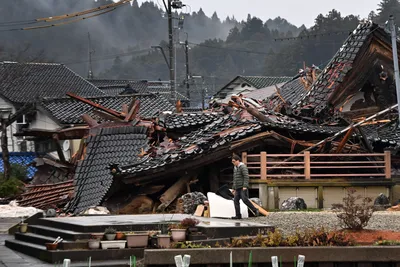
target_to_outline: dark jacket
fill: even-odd
[[[236,166],[234,167],[233,180],[233,189],[237,189],[245,187],[248,188],[249,184],[249,175],[247,166],[243,163],[239,163],[241,164],[237,167]]]

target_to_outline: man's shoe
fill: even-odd
[[[230,219],[239,220],[243,218],[240,216],[235,216]]]
[[[255,217],[258,217],[260,215],[259,210],[256,210],[254,213]]]

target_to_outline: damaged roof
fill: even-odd
[[[101,96],[105,95],[103,91],[84,79],[80,76],[64,65],[60,64],[46,63],[28,63],[6,62],[0,62],[0,94],[13,103],[31,103],[35,102],[39,99],[46,97],[50,97],[54,98],[65,97],[66,93],[71,92],[85,97],[96,96]]]
[[[382,41],[390,44],[390,35],[385,32],[384,29],[373,23],[369,22],[361,22],[357,28],[352,32],[339,50],[314,83],[309,91],[299,100],[295,103],[292,103],[293,114],[301,117],[303,116],[308,117],[313,116],[326,117],[333,97],[344,97],[337,95],[339,91],[343,90],[346,86],[350,84],[346,77],[351,76],[355,64],[360,61],[363,56],[370,58],[370,54],[368,54],[368,47],[373,37],[376,36]],[[372,62],[364,62],[361,66],[368,64],[372,67]],[[347,96],[351,93],[348,91]],[[355,76],[354,80],[358,79]]]
[[[214,94],[214,99],[223,99],[228,96],[232,94],[239,94],[245,91],[241,88],[251,88],[250,91],[259,89],[286,82],[292,79],[292,77],[288,77],[284,76],[280,77],[258,76],[237,76],[220,90]],[[234,89],[239,86],[241,87],[235,91]]]
[[[30,185],[26,186],[26,190],[21,196],[22,198],[18,202],[20,206],[31,207],[35,207],[40,209],[44,209],[53,208],[58,205],[67,202],[68,198],[72,195],[74,191],[74,187],[73,180],[69,180],[69,181],[52,184],[34,185]]]
[[[119,111],[122,109],[122,105],[125,104],[129,105],[134,98],[140,101],[140,106],[139,115],[143,118],[154,118],[159,112],[166,111],[172,111],[176,109],[165,97],[160,95],[147,94],[145,95],[119,96],[107,96],[90,98],[86,98],[94,102],[102,105],[107,108]],[[61,124],[84,124],[81,115],[88,114],[100,122],[102,119],[93,113],[93,107],[87,104],[71,98],[63,98],[61,99],[45,99],[41,101],[40,106],[57,121]]]
[[[126,164],[136,159],[142,150],[148,151],[148,128],[128,125],[122,125],[116,124],[111,127],[96,128],[92,128],[84,142],[86,151],[82,159],[78,161],[74,179],[75,185],[75,197],[68,206],[68,210],[75,213],[78,213],[90,207],[99,205],[109,190],[113,182],[113,176],[108,168],[111,163]]]

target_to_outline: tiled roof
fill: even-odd
[[[18,202],[20,206],[33,207],[43,209],[53,208],[58,205],[67,202],[69,197],[73,194],[74,188],[73,179],[68,181],[54,184],[36,185],[26,186],[26,191],[21,195],[22,199]]]
[[[289,81],[293,78],[291,77],[285,77],[287,76],[279,77],[259,76],[238,76],[242,79],[247,82],[254,87],[258,89],[263,88],[282,83]]]
[[[247,136],[256,132],[260,132],[262,127],[256,123],[253,123],[249,121],[240,121],[233,116],[227,115],[196,131],[190,133],[179,139],[177,148],[169,150],[162,149],[161,153],[154,157],[150,157],[140,164],[128,165],[124,168],[122,164],[122,173],[129,173],[137,175],[140,173],[153,169],[161,168],[169,164],[174,164],[184,160],[193,160],[193,158],[201,154],[204,155],[210,153],[219,147],[227,145],[231,142]],[[228,129],[232,129],[231,133]]]
[[[127,166],[120,166],[120,170],[122,174],[129,174],[130,176],[145,175],[146,172],[157,172],[162,172],[170,164],[175,164],[181,161],[190,161],[201,156],[206,157],[211,155],[219,148],[224,146],[226,147],[230,146],[231,142],[262,132],[273,130],[287,130],[294,133],[314,133],[328,135],[332,135],[345,127],[320,126],[301,122],[289,117],[269,111],[262,112],[272,121],[264,122],[245,120],[238,120],[234,115],[225,115],[195,131],[192,132],[182,137],[167,149],[161,147],[160,150],[155,157],[149,157],[140,163],[125,165]]]
[[[62,99],[49,99],[41,101],[41,106],[48,112],[58,121],[62,124],[83,124],[81,117],[84,114],[88,114],[99,121],[102,119],[92,113],[93,108],[89,105],[71,98],[64,98]],[[158,112],[167,111],[173,111],[175,108],[164,96],[147,94],[149,95],[135,95],[136,99],[140,101],[140,106],[139,115],[143,118],[151,118],[157,115]],[[121,111],[123,103],[128,105],[131,103],[133,96],[108,96],[104,97],[88,98],[88,99],[105,107],[119,111]]]
[[[86,153],[83,160],[79,160],[76,170],[74,179],[75,183],[75,196],[67,209],[72,212],[78,213],[92,206],[99,205],[111,186],[113,181],[113,177],[107,168],[111,163],[124,164],[135,160],[142,149],[148,150],[148,135],[147,137],[148,128],[144,127],[126,126],[116,126],[113,128],[98,128],[90,130],[89,137],[85,139]]]
[[[357,57],[363,46],[368,44],[368,41],[372,35],[369,34],[377,30],[384,32],[379,26],[370,22],[362,22],[349,36],[335,56],[319,76],[312,86],[309,92],[300,100],[296,103],[293,103],[293,113],[299,116],[316,116],[320,113],[322,117],[324,111],[328,108],[330,98],[341,86],[346,76],[353,68],[353,64]]]
[[[160,118],[160,124],[169,130],[175,130],[184,129],[188,128],[195,127],[211,123],[216,120],[218,120],[221,116],[221,114],[215,113],[185,113],[181,114],[167,114],[164,118]]]
[[[300,78],[296,78],[286,83],[280,87],[279,88],[280,96],[275,92],[274,94],[264,100],[265,103],[269,109],[274,109],[279,105],[283,104],[283,99],[282,101],[281,97],[285,100],[288,105],[291,105],[298,102],[307,92],[304,87],[300,80]]]
[[[123,94],[130,91],[127,91],[127,85],[129,85],[132,90],[137,93],[157,93],[163,95],[168,98],[170,94],[170,87],[169,82],[157,81],[150,81],[142,80],[144,81],[124,80],[92,80],[88,80],[92,83],[105,93],[106,95],[113,96]],[[187,97],[178,92],[177,93],[177,100],[188,100]]]
[[[385,146],[393,146],[400,145],[400,130],[397,126],[395,121],[392,121],[394,122],[383,124],[375,124],[363,126],[361,127],[370,142],[374,144],[380,143],[384,145]]]
[[[24,166],[27,166],[34,162],[34,160],[37,156],[37,153],[31,152],[11,152],[9,153],[10,157],[10,164],[16,164]],[[33,177],[37,170],[35,167],[31,166],[27,167],[28,177],[30,179]],[[3,160],[1,160],[0,163],[0,172],[4,172],[4,167]],[[2,157],[2,153],[0,153],[0,157]]]
[[[17,103],[36,102],[37,98],[50,97],[57,98],[66,96],[66,93],[71,92],[84,97],[95,96],[101,96],[105,94],[96,87],[65,66],[60,64],[34,63],[1,62],[0,65],[0,94],[12,102]]]

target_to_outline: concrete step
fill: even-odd
[[[56,238],[48,236],[38,235],[40,234],[31,233],[27,232],[29,233],[15,233],[15,239],[18,240],[39,245],[45,246],[45,243],[53,243]]]
[[[89,250],[85,249],[75,250],[62,250],[48,251],[45,246],[35,244],[19,240],[6,240],[5,243],[6,247],[18,251],[46,262],[55,263],[61,263],[65,259],[71,259],[72,262],[83,262],[87,260],[89,256],[91,257],[93,262],[96,262],[100,264],[101,261],[110,261],[108,260],[121,261],[117,264],[120,264],[123,260],[128,264],[130,256],[135,256],[138,258],[143,258],[144,250],[143,248],[108,249],[108,250],[99,249]],[[113,266],[108,264],[98,266]]]
[[[64,239],[67,240],[88,239],[89,239],[91,235],[90,233],[74,232],[76,231],[65,230],[58,228],[40,225],[28,225],[28,232],[34,233],[39,235],[57,238],[59,236]]]

